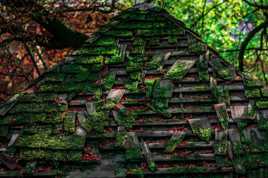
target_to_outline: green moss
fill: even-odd
[[[47,93],[51,92],[58,93],[67,93],[78,92],[76,93],[85,92],[92,92],[96,86],[94,84],[88,85],[89,84],[85,81],[84,83],[80,83],[71,81],[67,81],[63,83],[49,83],[41,85],[39,89],[39,92],[43,92]]]
[[[20,152],[20,158],[24,160],[45,160],[62,161],[80,161],[82,156],[82,152],[74,151],[60,151],[42,150],[24,150]]]
[[[68,77],[66,80],[77,82],[86,81],[95,81],[99,79],[99,75],[98,73],[94,73],[90,72],[92,73],[85,72],[81,72],[81,73]]]
[[[183,173],[202,173],[207,172],[207,169],[204,167],[199,167],[195,166],[197,167],[174,167],[169,170],[169,172],[174,173],[178,173],[176,174]]]
[[[151,58],[150,60],[146,65],[147,69],[159,69],[161,67],[163,56],[159,54],[152,56],[152,60]]]
[[[63,65],[61,69],[61,72],[64,73],[68,73],[72,74],[77,73],[75,74],[80,73],[90,72],[89,69],[84,66],[76,64],[65,64],[67,65]]]
[[[133,161],[138,160],[140,160],[142,157],[142,153],[140,149],[138,148],[130,148],[126,150],[126,154],[124,155],[126,155],[126,159],[129,160]]]
[[[249,79],[245,80],[245,84],[247,88],[259,88],[263,87],[263,85],[260,81],[252,80],[247,80]]]
[[[203,81],[207,81],[209,80],[208,67],[208,63],[204,57],[202,55],[197,62],[197,67],[199,80]]]
[[[134,61],[130,60],[132,61],[128,61],[126,68],[127,72],[138,71],[140,71],[142,64],[140,62]]]
[[[262,88],[262,94],[264,97],[268,97],[268,88]]]
[[[133,35],[133,33],[131,31],[127,30],[112,30],[105,32],[105,36],[106,35],[109,36],[107,35],[114,37],[132,37]]]
[[[21,147],[36,148],[40,148],[59,149],[83,149],[85,143],[85,139],[81,137],[77,136],[54,136],[49,134],[43,133],[37,133],[39,134],[29,135],[24,135],[19,137],[16,143],[16,146]]]
[[[261,109],[265,109],[268,108],[268,101],[257,101],[256,104],[257,108]]]
[[[209,142],[212,136],[212,129],[210,128],[195,128],[191,130],[194,131],[192,132],[200,137],[200,139],[201,139],[205,141]]]
[[[146,86],[146,97],[150,97],[149,98],[153,96],[153,88],[155,87],[153,87],[156,80],[157,79],[147,79],[145,80],[144,81],[144,82]]]
[[[47,94],[37,93],[33,93],[31,94],[26,94],[19,96],[18,101],[18,103],[32,102],[34,101],[36,103],[42,103],[50,101],[54,101],[59,95],[55,94]]]
[[[226,80],[232,80],[234,79],[234,75],[235,75],[234,71],[231,67],[230,69],[230,66],[226,66],[221,63],[223,62],[217,59],[214,60],[211,60],[211,64],[214,70],[214,72],[218,74],[218,76]]]
[[[6,125],[2,126],[4,125],[0,126],[0,138],[3,137],[7,137],[8,135],[9,130],[9,126]]]
[[[128,137],[127,133],[125,132],[120,132],[116,134],[116,144],[119,146],[124,146],[126,141]]]
[[[122,23],[116,26],[117,29],[129,29],[127,30],[136,29],[145,29],[160,28],[165,26],[165,23],[160,22],[154,23],[156,22],[144,21],[138,21],[134,23]]]
[[[183,140],[185,135],[184,133],[180,133],[180,135],[176,136],[172,136],[169,140],[165,147],[165,152],[171,153],[172,152],[176,149],[177,145],[181,143]]]
[[[135,38],[133,42],[133,45],[136,46],[144,46],[145,43],[143,38]]]
[[[125,83],[125,88],[131,92],[138,92],[139,88],[138,89],[139,82],[137,81],[133,81],[135,82],[130,82],[126,84]]]
[[[104,55],[112,55],[116,54],[118,50],[117,49],[116,47],[110,46],[108,47],[92,47],[80,48],[76,53],[76,55],[101,55],[99,56]]]
[[[94,41],[94,45],[101,46],[116,46],[116,42],[115,38],[102,38],[100,39],[95,42]]]
[[[128,172],[131,174],[133,174],[137,176],[139,178],[144,178],[144,170],[141,168],[133,168],[135,169],[130,169]]]
[[[64,118],[64,122],[63,126],[64,124],[64,129],[66,132],[73,133],[75,132],[76,126],[75,121],[76,123],[76,114],[74,113],[68,113]]]
[[[212,94],[214,98],[219,102],[217,103],[227,103],[225,104],[230,105],[230,99],[229,90],[227,89],[223,86],[212,86]]]
[[[261,97],[261,94],[259,89],[257,88],[253,89],[249,90],[250,89],[245,90],[245,95],[249,98]]]
[[[51,125],[30,125],[32,126],[27,126],[27,127],[23,129],[23,133],[26,134],[36,134],[41,133],[48,134],[52,134],[53,130],[53,126]]]
[[[140,81],[142,76],[140,75],[142,75],[141,72],[131,72],[129,76],[130,76],[130,79],[136,81]]]
[[[127,170],[124,168],[117,168],[115,171],[115,176],[119,178],[121,178],[126,177],[127,173]]]
[[[66,75],[63,73],[49,72],[51,73],[47,73],[44,80],[46,81],[53,82],[60,81],[64,81]]]
[[[119,110],[117,114],[117,118],[116,116],[115,121],[116,121],[118,125],[123,126],[126,128],[131,128],[135,122],[136,117],[134,113],[132,112],[126,111],[128,110],[124,107],[120,109]]]
[[[67,109],[67,105],[61,105],[49,103],[38,103],[40,104],[32,103],[25,103],[23,104],[18,104],[12,109],[11,109],[10,113],[29,112],[35,113],[38,112],[62,112],[66,110]]]
[[[154,28],[149,30],[147,29],[141,29],[137,30],[137,35],[147,37],[163,36],[171,36],[182,35],[184,32],[184,30],[177,28],[176,28],[173,26],[166,26],[166,28]]]
[[[168,43],[172,44],[176,44],[177,42],[177,37],[175,36],[168,36]]]
[[[197,40],[192,37],[191,37],[189,45],[189,51],[195,53],[200,54],[204,52],[206,48],[205,44],[204,44]]]
[[[177,60],[173,65],[168,71],[166,75],[167,78],[172,79],[176,79],[181,80],[192,66],[193,66],[194,62],[195,61],[185,60]]]
[[[7,123],[5,124],[19,124],[17,125],[24,124],[32,124],[36,123],[49,124],[55,124],[60,123],[62,122],[61,113],[55,112],[46,114],[42,113],[35,113],[37,114],[31,113],[22,113],[18,115],[14,116],[15,115],[10,115],[4,118],[4,121],[5,119]]]
[[[149,170],[153,172],[155,172],[157,169],[157,164],[156,166],[155,162],[151,161],[150,163],[149,161],[148,168]]]
[[[226,155],[227,154],[228,146],[228,142],[224,140],[218,143],[216,143],[215,142],[214,147],[215,154],[220,155]]]
[[[105,62],[108,64],[116,64],[124,62],[123,59],[124,61],[124,59],[121,54],[115,54],[111,56],[112,57]]]
[[[216,110],[217,114],[220,124],[221,125],[223,129],[228,129],[229,125],[229,117],[227,113],[226,108],[225,106],[222,106],[217,109]]]
[[[145,46],[144,45],[142,46],[133,46],[132,50],[131,51],[132,54],[137,54],[144,55],[145,50]]]
[[[108,125],[108,116],[106,112],[107,111],[95,111],[97,112],[90,113],[90,122],[92,125],[92,127],[96,132],[101,133],[104,131],[104,127]]]
[[[115,82],[116,78],[116,74],[112,72],[107,75],[105,77],[103,81],[103,85],[105,89],[110,90],[115,83],[116,81]]]
[[[153,97],[154,99],[159,98],[170,98],[172,97],[174,85],[173,85],[172,81],[168,80],[156,80],[153,86]]]

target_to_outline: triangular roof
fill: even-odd
[[[0,175],[18,176],[22,173],[28,176],[67,174],[74,169],[81,169],[82,173],[72,172],[70,177],[86,175],[86,177],[143,177],[163,177],[194,176],[231,177],[241,174],[256,177],[257,171],[261,178],[268,164],[266,142],[268,110],[268,92],[256,84],[245,80],[233,67],[221,59],[215,51],[202,42],[196,34],[185,27],[183,23],[175,19],[162,9],[144,3],[123,12],[93,35],[84,45],[71,56],[35,81],[24,93],[16,96],[0,108],[0,135],[3,147],[0,153],[2,159]],[[12,158],[19,160],[20,169]]]

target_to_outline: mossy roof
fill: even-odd
[[[0,107],[0,176],[18,177],[22,175],[35,176],[77,175],[71,170],[80,169],[80,176],[95,177],[159,177],[163,178],[183,176],[224,177],[246,176],[265,178],[268,163],[267,147],[268,91],[254,81],[247,80],[229,64],[219,57],[215,50],[203,43],[195,33],[185,27],[183,23],[175,19],[162,9],[144,4],[127,10],[112,19],[109,24],[105,25],[78,50],[61,63],[35,81],[26,91],[14,97]]]

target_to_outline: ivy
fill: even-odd
[[[116,121],[118,125],[123,126],[127,128],[131,128],[135,122],[136,117],[134,112],[132,112],[126,111],[128,110],[124,107],[122,107],[122,109],[121,107],[117,113],[117,117],[115,117],[115,121]]]
[[[104,131],[104,127],[108,125],[108,114],[106,112],[102,111],[96,111],[92,113],[90,113],[90,121],[92,124],[92,128],[99,133],[103,132]]]
[[[116,81],[116,74],[113,72],[110,73],[104,78],[103,83],[104,88],[110,90],[115,83]]]
[[[133,161],[138,160],[140,160],[142,157],[142,153],[140,149],[141,148],[133,147],[135,148],[130,148],[126,150],[126,154],[124,155],[126,155],[126,159],[129,160]]]

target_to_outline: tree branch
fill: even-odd
[[[268,5],[264,4],[259,4],[255,2],[256,3],[253,3],[247,0],[243,0],[244,2],[251,6],[261,9],[268,9]]]
[[[7,5],[13,12],[17,12],[19,8],[20,9],[28,9],[23,13],[27,13],[32,19],[43,27],[51,34],[52,38],[42,39],[40,41],[40,34],[37,41],[35,40],[38,44],[50,48],[54,49],[73,48],[79,48],[88,37],[80,32],[77,32],[69,28],[65,25],[59,20],[54,17],[42,6],[38,4],[36,0],[14,0],[5,2],[6,7]],[[4,28],[4,26],[0,27],[2,31],[6,30],[10,30],[14,31],[13,34],[20,34],[20,36],[27,34],[24,29],[17,24],[11,24],[7,23],[8,27]],[[32,36],[38,36],[37,34]],[[34,37],[28,37],[30,39]],[[48,43],[41,43],[46,42]],[[20,37],[23,38],[25,37]]]
[[[225,3],[226,1],[227,3],[227,0],[223,0],[222,2],[217,4],[209,9],[208,10],[208,11],[200,16],[199,17],[192,25],[191,28],[195,28],[200,20],[204,19],[204,17],[208,15],[212,10],[217,8],[219,6]]]
[[[247,46],[252,39],[261,29],[266,28],[268,27],[268,21],[266,21],[257,26],[251,31],[250,31],[246,37],[242,42],[240,46],[240,50],[238,56],[239,65],[239,69],[242,73],[244,70],[244,61],[243,63],[244,58],[244,54]]]

